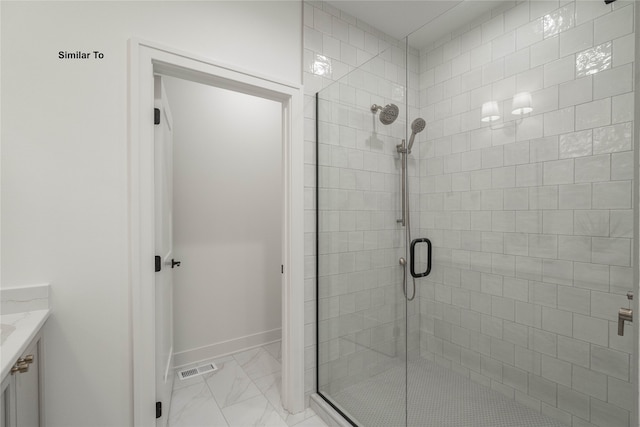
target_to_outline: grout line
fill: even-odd
[[[205,379],[204,378],[204,382],[210,393],[214,402],[218,408],[227,425],[227,427],[231,426],[231,425],[228,420],[223,411],[223,408],[221,408],[215,397],[207,380]]]
[[[267,402],[267,403],[272,409],[280,418],[286,424],[287,424],[285,419],[283,419],[279,412],[275,409],[272,404],[262,390],[258,387],[253,378],[251,378],[241,365],[238,363],[243,372],[264,398]],[[259,348],[272,357],[270,353],[262,346]],[[258,379],[263,378],[267,375],[265,375],[255,379]],[[266,374],[269,375],[271,374]]]

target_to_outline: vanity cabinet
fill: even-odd
[[[42,379],[43,375],[42,354],[42,342],[41,333],[38,333],[21,356],[15,362],[12,367],[12,371],[2,382],[2,414],[0,414],[0,427],[43,427],[42,408]]]

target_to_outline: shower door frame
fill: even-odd
[[[147,361],[155,360],[154,277],[151,260],[154,255],[154,201],[153,141],[154,73],[172,76],[270,99],[282,104],[283,213],[282,250],[282,398],[283,406],[291,413],[301,412],[304,408],[304,202],[303,178],[304,174],[303,131],[303,91],[300,85],[283,81],[152,42],[131,38],[128,44],[128,169],[128,202],[129,244],[127,256],[129,267],[128,281],[131,293],[131,321],[133,424],[137,426],[155,426],[155,366]]]

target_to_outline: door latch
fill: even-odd
[[[175,261],[173,258],[171,261],[171,268],[179,267],[181,263],[181,261]]]

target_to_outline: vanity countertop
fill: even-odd
[[[28,311],[20,313],[1,315],[0,320],[2,336],[2,341],[0,345],[0,351],[2,355],[0,358],[1,372],[0,378],[5,379],[16,360],[26,349],[32,340],[40,330],[49,316],[51,310],[46,309],[42,310]]]
[[[4,380],[9,373],[11,368],[33,339],[38,333],[48,318],[51,312],[49,305],[49,284],[43,285],[26,286],[14,288],[5,288],[0,291],[0,338],[0,379]]]

